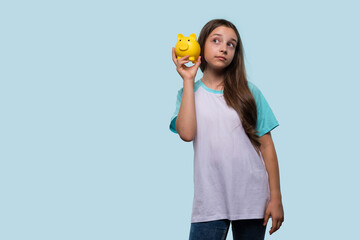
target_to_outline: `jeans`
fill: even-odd
[[[201,222],[191,223],[190,233],[189,240],[225,240],[227,236],[230,224],[232,224],[232,228],[233,240],[264,240],[266,226],[263,226],[264,219],[255,219],[235,220],[231,221],[227,219],[222,219],[220,220],[211,221],[205,222]]]

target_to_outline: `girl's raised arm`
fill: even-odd
[[[182,57],[178,60],[175,54],[175,50],[173,47],[172,52],[172,57],[175,64],[178,72],[183,79],[183,90],[180,108],[176,121],[176,131],[178,132],[181,139],[188,142],[193,140],[196,134],[197,127],[196,122],[195,102],[194,87],[195,78],[196,74],[201,62],[200,59],[200,55],[195,65],[188,67],[185,64],[190,61],[188,60],[189,56]]]

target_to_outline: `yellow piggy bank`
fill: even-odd
[[[196,61],[200,55],[201,50],[199,44],[196,40],[196,36],[193,32],[189,37],[185,37],[181,34],[178,34],[177,38],[178,40],[175,47],[175,52],[178,60],[179,59],[187,55],[189,55],[189,59],[192,63],[196,63]]]

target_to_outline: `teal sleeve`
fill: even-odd
[[[182,98],[183,88],[181,88],[178,92],[176,101],[176,105],[175,112],[174,112],[172,117],[171,118],[169,128],[172,132],[177,133],[176,128],[176,122],[177,116],[179,111]]]
[[[257,109],[257,120],[256,129],[258,132],[258,136],[260,137],[277,127],[279,124],[271,108],[260,90],[253,84],[249,82],[248,81],[249,88],[251,91],[254,97],[256,103]]]

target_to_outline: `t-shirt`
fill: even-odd
[[[268,203],[270,199],[270,191],[268,177],[262,155],[258,155],[245,132],[242,126],[239,116],[235,110],[226,104],[223,94],[223,90],[214,90],[206,86],[201,79],[194,82],[195,105],[197,128],[196,136],[193,141],[194,155],[194,193],[191,223],[224,219],[234,220],[263,218]],[[279,125],[269,105],[261,92],[252,82],[248,81],[249,88],[254,97],[257,108],[257,121],[256,128],[261,136],[270,131]],[[175,111],[171,119],[169,128],[172,132],[177,133],[175,125],[181,102],[183,87],[178,92]]]

